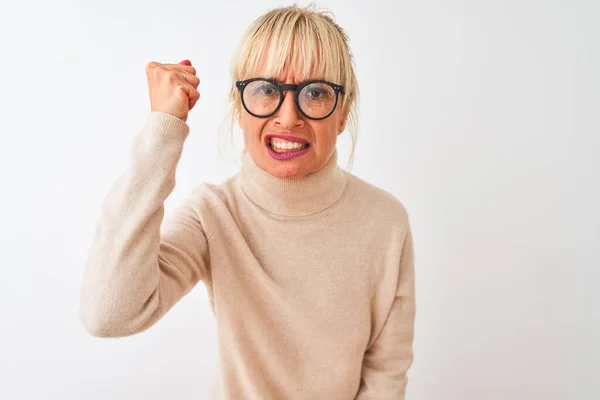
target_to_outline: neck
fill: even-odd
[[[270,174],[256,165],[246,150],[242,156],[242,166],[240,177],[242,188],[251,201],[260,207],[272,213],[283,216],[294,217],[307,216],[323,210],[329,207],[339,200],[345,188],[346,178],[344,171],[337,164],[337,149],[326,164],[319,170],[300,178],[279,178]]]

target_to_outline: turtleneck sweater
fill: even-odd
[[[404,399],[408,370],[411,364],[415,309],[413,241],[406,208],[394,196],[339,168],[336,150],[322,169],[299,179],[278,179],[257,166],[248,152],[243,152],[240,171],[220,184],[200,183],[165,217],[164,203],[175,187],[175,174],[190,127],[185,122],[168,114],[153,111],[131,143],[128,166],[112,185],[102,205],[86,263],[81,290],[81,318],[88,332],[98,337],[119,337],[137,334],[152,326],[201,281],[206,287],[217,328],[218,359],[208,397],[213,400],[266,399],[380,400]]]

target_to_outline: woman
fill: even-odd
[[[82,289],[81,313],[85,326],[93,335],[105,337],[132,335],[152,326],[201,280],[206,286],[218,328],[219,362],[211,392],[212,399],[403,399],[412,357],[413,323],[415,318],[413,248],[407,212],[396,198],[337,167],[336,141],[354,112],[358,91],[346,34],[328,15],[308,9],[289,7],[270,11],[254,22],[246,33],[235,57],[231,98],[236,121],[243,130],[245,145],[240,172],[220,185],[201,184],[163,221],[164,202],[174,188],[176,168],[188,133],[187,116],[199,98],[197,72],[188,60],[175,64],[150,63],[147,67],[151,112],[145,126],[133,140],[129,167],[108,192],[87,263]]]

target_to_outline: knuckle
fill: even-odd
[[[166,69],[163,71],[164,75],[164,79],[168,82],[172,83],[177,81],[177,76],[173,71],[167,70]]]
[[[145,70],[147,72],[149,72],[155,68],[158,63],[154,61],[153,61],[146,63]]]

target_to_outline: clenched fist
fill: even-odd
[[[186,121],[188,116],[188,112],[193,108],[200,96],[197,88],[200,81],[196,74],[196,70],[191,64],[190,60],[184,60],[177,64],[163,64],[156,62],[151,62],[146,65],[146,72],[148,83],[151,111],[164,112]]]

